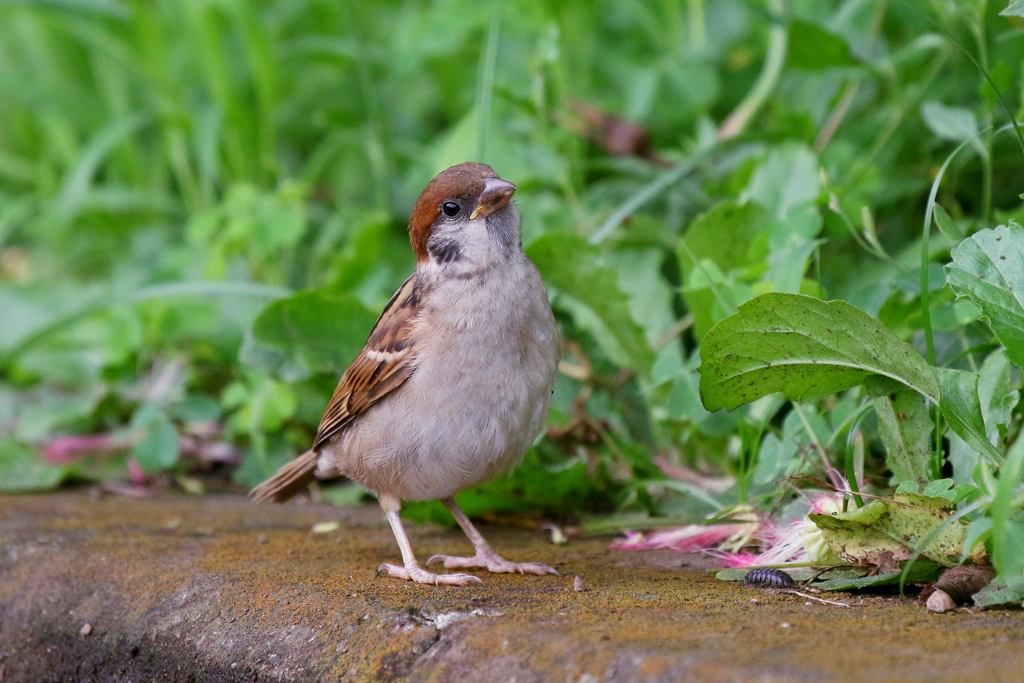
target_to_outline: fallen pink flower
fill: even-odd
[[[738,524],[692,525],[644,534],[631,532],[626,534],[626,539],[612,543],[609,547],[613,549],[632,550],[667,548],[681,552],[698,552],[713,549],[734,535],[738,529]]]
[[[728,553],[724,554],[712,553],[720,558],[723,562],[724,567],[729,568],[740,568],[750,566],[755,566],[760,564],[760,555],[755,553],[743,552],[738,553]]]
[[[111,432],[103,434],[66,436],[53,439],[45,446],[43,453],[45,461],[52,465],[68,464],[80,459],[90,453],[104,453],[123,449],[132,445],[123,439],[115,438]]]
[[[149,482],[149,479],[142,467],[133,457],[127,458],[127,468],[130,482],[133,486],[140,487],[146,487]]]

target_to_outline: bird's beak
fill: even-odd
[[[507,205],[518,186],[512,183],[498,178],[486,178],[485,186],[470,217],[471,221],[481,215],[485,217]]]

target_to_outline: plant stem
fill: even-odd
[[[485,48],[481,55],[476,97],[476,114],[478,130],[477,147],[477,159],[486,163],[489,159],[490,127],[498,48],[505,5],[505,0],[494,0]]]
[[[717,133],[717,139],[721,141],[730,139],[740,134],[773,90],[779,78],[785,58],[788,39],[788,27],[784,24],[781,16],[784,10],[782,0],[766,0],[767,6],[772,18],[768,46],[762,69],[754,86],[732,113],[724,120]]]
[[[625,220],[634,212],[683,178],[699,164],[708,158],[716,148],[714,144],[694,153],[654,179],[621,204],[588,239],[590,244],[598,244],[606,238]]]
[[[861,81],[859,77],[849,79],[839,99],[820,131],[813,145],[814,152],[820,154],[826,147],[845,117],[859,89]]]
[[[704,6],[704,0],[687,0],[688,20],[688,35],[691,51],[702,53],[706,48],[706,22]]]
[[[832,465],[825,450],[809,422],[803,412],[799,403],[794,402],[793,407],[804,427],[811,441],[811,445],[819,456],[826,474],[835,488],[839,489],[844,488],[841,478],[837,471]]]

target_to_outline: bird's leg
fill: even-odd
[[[423,569],[416,560],[399,515],[400,501],[392,496],[385,494],[381,494],[379,500],[389,522],[400,549],[403,561],[403,567],[386,563],[378,566],[378,573],[385,573],[391,577],[412,581],[418,583],[438,585],[455,585],[464,586],[474,583],[483,583],[478,577],[468,574],[445,574],[439,575]]]
[[[428,565],[436,560],[443,560],[445,568],[471,568],[476,567],[485,568],[492,573],[513,573],[543,575],[548,574],[559,575],[555,569],[542,563],[514,563],[506,560],[493,551],[484,538],[458,506],[454,500],[450,498],[442,501],[474,546],[475,554],[471,557],[463,557],[444,555],[435,555],[428,560]]]

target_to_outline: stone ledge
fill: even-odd
[[[912,603],[893,598],[852,597],[850,610],[813,603],[797,596],[764,594],[681,568],[681,557],[666,553],[629,553],[606,550],[604,540],[582,540],[558,548],[530,531],[484,528],[494,547],[511,559],[543,561],[561,570],[563,577],[482,576],[486,585],[465,588],[418,586],[375,576],[374,568],[383,561],[397,561],[397,549],[377,507],[343,509],[315,505],[255,506],[240,496],[168,496],[144,500],[110,498],[94,501],[82,492],[0,498],[0,681],[199,681],[568,681],[575,683],[650,681],[1020,681],[1024,612],[932,615]],[[470,550],[460,532],[409,525],[417,555]],[[311,534],[313,523],[340,520],[338,532]],[[586,583],[584,593],[572,590],[576,574]]]

